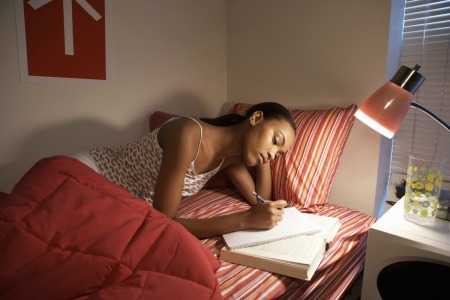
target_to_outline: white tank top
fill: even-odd
[[[151,204],[153,201],[154,190],[162,159],[163,150],[158,143],[157,136],[160,128],[176,118],[172,118],[158,128],[134,142],[117,147],[105,147],[95,148],[90,151],[101,173],[110,180],[123,187],[137,197],[145,200]],[[186,171],[181,196],[190,196],[197,193],[205,184],[210,178],[218,172],[223,162],[223,159],[218,167],[208,172],[201,174],[195,173],[195,162],[198,156],[200,147],[202,140],[202,126],[195,118],[187,117],[199,124],[200,130],[200,139],[196,155],[194,159],[190,164]]]

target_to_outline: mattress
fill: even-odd
[[[313,278],[309,281],[304,281],[220,260],[220,266],[215,274],[221,288],[222,296],[227,299],[338,299],[342,297],[364,267],[368,228],[375,222],[375,218],[355,210],[331,204],[321,206],[317,214],[339,218],[342,224],[341,228],[326,253]],[[248,205],[233,187],[217,187],[204,189],[194,196],[182,199],[177,216],[185,218],[203,218],[224,215],[248,209]],[[220,249],[225,245],[221,237],[200,240],[203,244],[207,246],[212,253],[218,257]]]

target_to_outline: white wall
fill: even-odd
[[[326,108],[332,106],[347,106],[353,103],[360,104],[385,81],[389,30],[390,0],[351,0],[341,1],[319,0],[310,1],[286,0],[277,1],[269,0],[228,0],[228,100],[234,102],[244,101],[252,103],[268,100],[274,100],[293,108]],[[340,164],[330,198],[331,202],[372,214],[378,210],[375,200],[380,141],[380,135],[369,129],[359,121],[355,122]]]
[[[186,115],[216,116],[227,99],[226,56],[226,0],[158,0],[146,1],[140,0],[112,1],[112,69],[113,83],[109,86],[93,86],[19,83],[19,75],[14,0],[0,1],[0,186],[0,190],[9,192],[20,177],[41,157],[59,154],[69,154],[100,145],[113,145],[132,140],[146,132],[146,118],[151,110],[163,110]]]

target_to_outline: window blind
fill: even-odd
[[[401,64],[413,68],[416,63],[421,66],[419,72],[427,78],[415,95],[414,101],[421,104],[439,116],[446,122],[450,122],[450,0],[441,1],[435,0],[406,0],[405,5],[402,40]],[[391,164],[391,173],[406,174],[409,154],[418,153],[447,157],[446,170],[444,176],[445,181],[450,182],[450,133],[422,112],[411,107],[401,127],[394,137],[393,142]]]

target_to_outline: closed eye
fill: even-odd
[[[279,130],[278,134],[274,135],[273,140],[273,144],[279,146],[284,146],[285,142],[285,138],[284,134],[280,131]],[[281,140],[282,138],[282,142]]]

